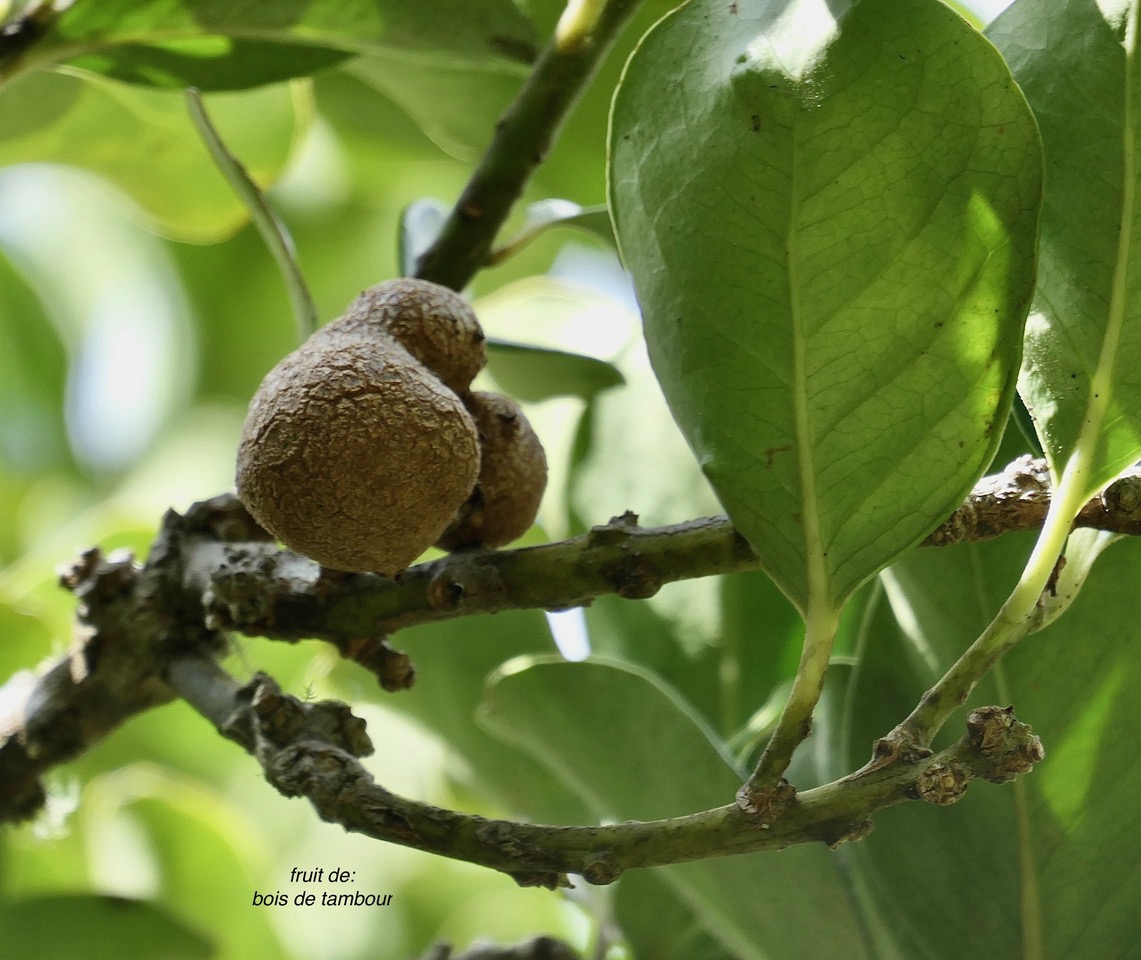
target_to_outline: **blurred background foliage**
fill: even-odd
[[[26,51],[8,55],[0,95],[0,496],[0,679],[0,705],[68,644],[73,598],[56,587],[54,568],[91,544],[145,553],[162,513],[231,488],[234,450],[247,401],[267,370],[297,344],[288,299],[273,260],[190,126],[180,86],[196,82],[219,129],[288,225],[323,321],[336,317],[359,290],[400,273],[400,218],[409,204],[451,203],[562,7],[557,0],[446,2],[428,18],[419,3],[346,4],[356,19],[337,21],[331,3],[243,5],[82,0]],[[617,958],[1014,957],[1026,913],[1019,891],[1050,856],[1063,867],[1050,919],[1078,958],[1128,955],[1081,948],[1080,918],[1094,915],[1114,943],[1137,926],[1113,884],[1128,888],[1128,870],[1104,871],[1108,829],[1138,774],[1099,794],[1083,745],[1124,730],[1122,667],[1098,644],[1085,645],[1089,706],[1028,717],[1070,765],[1003,792],[978,788],[954,811],[892,810],[873,839],[837,856],[818,848],[638,873],[609,888],[528,891],[491,872],[346,835],[267,787],[251,761],[180,703],[140,716],[53,778],[49,808],[35,823],[0,834],[0,958],[191,957],[330,960],[417,956],[436,940],[506,942],[545,932]],[[796,664],[803,630],[791,607],[760,572],[670,585],[648,602],[604,598],[582,614],[517,613],[407,630],[394,641],[413,655],[420,679],[412,692],[390,696],[322,645],[288,646],[235,637],[233,670],[267,670],[295,695],[346,698],[367,721],[378,752],[367,765],[397,793],[479,813],[565,823],[675,815],[726,802],[773,718]],[[484,383],[523,398],[551,458],[551,485],[532,542],[575,534],[632,508],[648,526],[720,512],[665,408],[645,355],[630,287],[602,230],[553,227],[477,278],[471,293],[489,335],[566,353],[500,352]],[[818,738],[798,761],[797,784],[818,783],[863,763],[868,742],[888,729],[1001,594],[977,569],[1015,571],[1029,547],[1020,540],[929,559],[865,591],[846,615]],[[648,0],[620,40],[529,188],[526,204],[558,198],[587,207],[604,202],[604,138],[610,96],[631,46],[673,3]],[[354,870],[353,888],[394,896],[385,909],[252,906],[254,892],[297,894],[292,867]],[[1061,688],[1022,649],[986,698],[1019,703]],[[1122,607],[1106,577],[1069,629],[1097,631]],[[954,846],[960,868],[951,882],[916,863],[915,843],[932,856]],[[140,42],[162,17],[186,15],[185,40]],[[1061,625],[1039,641],[1046,660],[1071,643]],[[262,9],[255,42],[238,37],[241,16]],[[994,865],[980,889],[970,863],[973,855]],[[924,636],[926,603],[944,632]],[[947,942],[937,947],[923,931],[939,923]],[[523,204],[504,236],[528,226]],[[972,5],[986,18],[1002,4]],[[1133,544],[1119,562],[1140,562]]]

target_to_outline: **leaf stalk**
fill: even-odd
[[[304,342],[317,328],[317,311],[297,258],[295,246],[286,226],[273,209],[262,191],[241,162],[227,148],[220,134],[210,119],[200,92],[193,87],[186,90],[188,112],[217,167],[244,205],[280,270],[292,305],[299,342]]]

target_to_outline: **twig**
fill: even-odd
[[[571,873],[595,884],[610,884],[626,870],[782,848],[798,843],[825,842],[832,846],[867,835],[870,813],[913,798],[943,805],[957,801],[974,778],[1003,782],[1028,771],[1044,756],[1039,739],[1007,709],[986,706],[971,713],[967,734],[949,749],[910,764],[898,764],[804,792],[779,820],[764,830],[734,804],[663,821],[631,821],[605,826],[552,826],[490,819],[443,809],[397,796],[376,783],[357,758],[371,752],[371,743],[345,704],[334,701],[306,703],[283,693],[271,679],[261,674],[242,687],[211,659],[192,657],[176,660],[169,671],[171,686],[224,734],[258,758],[268,781],[286,796],[305,796],[324,821],[338,823],[351,832],[499,870],[526,886],[567,887]]]
[[[534,170],[544,160],[562,123],[640,0],[572,0],[554,37],[542,51],[521,91],[498,123],[492,141],[434,243],[420,258],[415,276],[461,290],[487,262],[495,238]]]
[[[805,635],[801,658],[788,698],[770,738],[753,772],[736,794],[736,804],[760,825],[767,825],[781,816],[794,799],[796,790],[783,777],[798,746],[809,736],[814,709],[821,696],[839,622],[839,614],[825,605],[816,610],[810,605],[806,616]]]

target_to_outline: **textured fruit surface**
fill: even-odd
[[[324,328],[270,371],[252,400],[238,452],[237,493],[254,517],[286,545],[330,568],[356,572],[372,571],[392,575],[405,568],[438,538],[477,481],[480,458],[476,427],[460,400],[399,345],[384,337],[361,335],[339,321]]]
[[[342,329],[360,332],[381,329],[396,340],[438,377],[443,383],[458,394],[466,393],[476,375],[486,364],[485,338],[477,318],[468,303],[448,288],[422,280],[402,278],[383,283],[366,290],[355,299],[339,323]]]
[[[542,444],[522,411],[514,401],[493,393],[475,392],[463,398],[465,405],[470,412],[478,429],[482,459],[477,486],[438,542],[441,548],[451,550],[476,546],[501,546],[516,540],[526,532],[535,520],[547,482],[547,462]]]

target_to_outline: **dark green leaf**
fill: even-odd
[[[196,86],[204,90],[240,89],[311,73],[353,55],[375,52],[401,56],[408,62],[443,65],[531,59],[535,51],[533,28],[510,0],[435,0],[428,16],[421,4],[406,0],[279,0],[273,3],[234,4],[220,0],[83,0],[68,7],[28,52],[20,66],[66,63],[122,80],[164,87]]]

